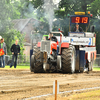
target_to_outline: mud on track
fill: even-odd
[[[53,84],[54,80],[58,80],[58,81],[60,85],[60,92],[63,91],[79,89],[85,88],[94,87],[100,86],[100,71],[95,71],[88,73],[82,73],[70,74],[54,73],[47,73],[35,74],[30,72],[30,70],[26,70],[10,69],[0,69],[0,100],[21,100],[25,98],[31,97],[39,95],[48,94],[53,92]],[[40,100],[42,100],[41,98]]]

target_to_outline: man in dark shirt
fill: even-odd
[[[57,44],[58,46],[58,41],[56,37],[52,35],[54,34],[50,33],[49,35],[49,39],[47,40],[55,41]]]
[[[12,63],[10,65],[10,69],[14,64],[14,68],[16,68],[17,64],[17,59],[18,55],[20,52],[20,46],[18,44],[18,40],[17,40],[14,42],[16,43],[11,46],[11,51],[13,55],[12,58]],[[15,58],[15,63],[14,61]]]
[[[79,27],[79,25],[80,24],[76,23],[76,27],[74,27],[74,32],[83,32],[83,31],[82,27]]]

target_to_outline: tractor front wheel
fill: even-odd
[[[40,47],[39,49],[36,45],[34,48],[33,56],[32,54],[31,61],[31,72],[35,71],[33,72],[36,73],[40,73],[44,72],[43,69],[43,62],[41,62],[40,58],[41,60],[41,56]]]
[[[31,57],[31,64],[30,68],[31,72],[34,72],[34,59],[35,61],[34,56],[33,54]]]

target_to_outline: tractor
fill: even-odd
[[[93,67],[93,63],[96,58],[96,35],[94,31],[94,26],[91,27],[91,32],[87,32],[90,22],[90,18],[93,16],[89,13],[88,15],[85,15],[85,12],[75,12],[75,15],[71,15],[69,16],[70,20],[70,22],[68,36],[64,36],[61,31],[57,32],[51,32],[57,39],[58,40],[58,44],[53,40],[47,38],[49,37],[47,34],[45,39],[43,35],[43,38],[41,42],[37,42],[39,43],[33,48],[33,54],[31,55],[31,59],[30,68],[31,72],[37,73],[52,72],[72,73],[78,72],[91,71],[92,71]],[[74,31],[76,32],[71,31],[71,26],[77,24],[81,25],[81,24],[86,26],[86,31]]]

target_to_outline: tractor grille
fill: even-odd
[[[41,45],[40,50],[42,52],[46,52],[50,53],[50,43],[51,45],[50,41],[41,41]]]

